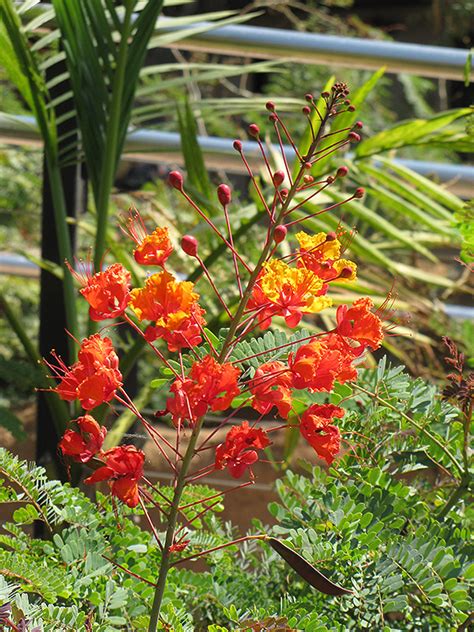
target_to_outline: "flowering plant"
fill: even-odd
[[[343,257],[349,239],[340,231],[310,235],[301,230],[294,235],[293,226],[304,225],[304,220],[365,194],[359,187],[347,199],[302,217],[293,213],[349,172],[345,166],[317,182],[310,172],[314,164],[345,145],[359,140],[360,122],[333,135],[329,122],[342,113],[352,109],[345,84],[335,84],[330,92],[323,92],[318,102],[308,93],[303,113],[307,118],[311,139],[307,152],[302,156],[272,102],[267,105],[285,169],[273,171],[256,125],[249,126],[249,134],[257,141],[272,188],[264,191],[248,162],[241,141],[234,142],[263,207],[264,237],[258,262],[252,262],[235,247],[229,210],[232,190],[224,183],[217,188],[217,196],[223,211],[226,230],[222,231],[185,191],[183,175],[176,171],[169,174],[169,184],[179,192],[229,250],[235,278],[236,306],[232,310],[200,255],[197,238],[186,234],[181,241],[181,249],[201,266],[203,282],[209,282],[228,320],[228,328],[218,337],[206,327],[206,314],[193,282],[179,279],[167,268],[173,249],[167,228],[159,227],[149,234],[139,213],[131,213],[125,229],[135,244],[133,254],[137,264],[157,268],[147,279],[143,287],[131,288],[131,274],[119,262],[95,273],[71,271],[82,286],[80,292],[89,304],[89,316],[95,323],[118,317],[144,339],[158,360],[173,376],[165,409],[160,415],[169,415],[176,431],[174,444],[138,410],[124,388],[118,358],[111,341],[102,331],[81,341],[77,361],[69,367],[55,353],[49,366],[59,382],[53,390],[66,402],[78,401],[84,410],[61,439],[59,447],[64,456],[91,466],[94,470],[85,483],[108,482],[112,495],[131,508],[141,505],[162,554],[148,630],[156,630],[168,572],[171,566],[205,554],[206,550],[184,558],[180,554],[188,544],[192,522],[212,506],[212,496],[200,502],[205,509],[190,519],[181,500],[185,486],[218,470],[226,470],[234,479],[248,478],[232,488],[233,492],[254,482],[253,466],[271,442],[272,433],[289,426],[296,426],[320,459],[330,465],[341,451],[341,435],[336,420],[344,416],[344,408],[330,403],[313,403],[302,412],[296,404],[302,392],[329,394],[335,386],[358,378],[355,365],[366,351],[378,349],[383,338],[382,323],[369,298],[358,299],[351,305],[337,306],[335,327],[252,355],[235,354],[240,344],[252,331],[265,330],[282,318],[287,328],[296,328],[304,317],[316,314],[332,305],[330,290],[333,283],[352,283],[356,278],[356,265]],[[130,444],[102,450],[107,430],[93,415],[95,408],[114,401],[128,408],[136,416],[168,464],[173,478],[173,496],[169,499],[143,475],[145,453]],[[270,537],[269,544],[312,585],[329,594],[348,592],[329,581],[284,544]],[[214,431],[202,438],[203,421],[211,412],[220,412],[223,419]],[[151,506],[158,508],[165,524],[165,535],[162,540],[148,511]],[[200,453],[213,447],[214,462],[203,468],[195,467]],[[288,149],[282,144],[286,138],[298,161],[296,176],[290,171]],[[229,425],[225,440],[214,447],[211,442],[219,428]],[[250,418],[239,425],[232,424],[235,414],[244,409]],[[270,426],[261,423],[265,416],[280,420]],[[267,539],[265,535],[248,537]]]

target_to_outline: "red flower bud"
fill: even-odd
[[[311,93],[307,93],[305,96],[305,100],[309,102],[312,102],[313,100],[313,95]]]
[[[220,184],[217,189],[217,194],[219,201],[220,202],[222,206],[227,206],[231,201],[231,190],[229,186],[225,184]]]
[[[321,93],[321,97],[324,98],[328,98],[330,95],[330,93],[326,91],[324,91]]]
[[[350,105],[351,101],[350,103],[350,100],[346,99],[344,102],[345,105]]]
[[[328,176],[326,179],[327,184],[332,184],[334,182],[335,178],[334,176]]]
[[[281,197],[285,198],[287,197],[289,193],[288,189],[284,188],[285,189],[281,189],[280,193]]]
[[[312,176],[313,175],[308,174],[304,175],[304,179],[303,177],[305,183],[308,184],[312,183],[314,181],[314,177]]]
[[[330,231],[332,232],[327,233],[326,237],[326,241],[332,241],[337,239],[337,236],[335,232],[334,231]]]
[[[336,172],[337,177],[345,177],[349,171],[347,166],[342,166],[338,168],[337,173]]]
[[[354,273],[352,269],[348,266],[343,268],[342,269],[339,275],[339,278],[350,278],[353,274]]]
[[[283,182],[285,178],[285,174],[283,171],[279,170],[274,173],[272,178],[273,182],[273,183],[276,187],[281,185]]]
[[[309,162],[305,162],[303,166],[306,170],[310,170],[312,168],[312,164]]]
[[[355,109],[355,106],[351,105],[349,105],[347,109],[348,109],[349,112],[351,112],[355,111],[356,107]]]
[[[239,140],[235,140],[233,143],[233,147],[236,151],[241,152],[242,150],[242,142]]]
[[[268,101],[266,104],[266,109],[271,112],[274,112],[276,108],[275,104],[271,101]]]
[[[248,131],[249,135],[255,138],[259,136],[260,131],[259,127],[255,124],[251,124],[250,126],[249,124]]]
[[[355,132],[350,132],[348,136],[348,139],[352,142],[359,142],[361,139],[360,135]]]
[[[181,242],[181,246],[184,252],[190,256],[195,257],[198,251],[198,243],[195,237],[188,235],[183,235]]]
[[[354,193],[354,197],[358,199],[362,198],[365,194],[365,189],[361,187],[358,187]]]
[[[276,114],[271,114],[269,117],[269,121],[274,122],[278,120],[278,118]]]
[[[275,227],[274,234],[274,239],[276,243],[281,243],[285,239],[287,234],[287,230],[286,226],[282,225],[278,225]]]
[[[302,113],[306,116],[308,116],[311,112],[311,108],[308,106],[304,106],[302,109]]]
[[[363,128],[363,124],[362,121],[357,121],[355,124],[355,126],[357,129],[361,129]]]
[[[184,182],[183,175],[178,171],[173,171],[169,173],[168,178],[168,183],[174,188],[180,191],[184,190],[183,189],[183,180]]]

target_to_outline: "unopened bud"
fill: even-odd
[[[336,173],[337,177],[345,177],[349,171],[347,166],[342,166],[340,167],[339,167]]]
[[[349,105],[347,109],[348,109],[349,112],[354,112],[356,108],[354,107],[356,106],[350,105]]]
[[[274,122],[278,120],[278,118],[276,114],[272,114],[268,117],[269,119],[269,121]]]
[[[286,198],[287,197],[289,193],[288,189],[284,188],[285,189],[281,189],[280,194],[282,198]]]
[[[363,128],[363,124],[362,121],[358,121],[355,123],[355,127],[359,129],[362,129]]]
[[[220,184],[217,189],[217,194],[219,201],[220,202],[222,206],[227,206],[231,201],[231,190],[229,186],[225,184]]]
[[[168,178],[168,183],[174,188],[180,191],[184,190],[183,189],[183,185],[184,179],[182,174],[178,171],[173,171],[169,173]]]
[[[321,97],[323,98],[327,98],[331,95],[330,94],[328,91],[324,91],[321,93]]]
[[[273,183],[276,187],[280,186],[283,182],[285,178],[285,174],[283,171],[279,170],[274,173],[272,178],[273,182]]]
[[[349,278],[353,275],[353,271],[351,267],[346,266],[340,271],[339,278]]]
[[[259,136],[260,131],[259,127],[255,124],[250,124],[248,127],[248,132],[250,136],[255,137],[255,138]]]
[[[335,178],[334,176],[328,176],[326,179],[326,183],[328,184],[332,184],[334,182]]]
[[[271,112],[274,112],[276,108],[275,104],[271,101],[268,101],[266,104],[266,109]]]
[[[314,181],[314,177],[312,176],[313,175],[308,174],[304,175],[304,179],[303,177],[305,183],[308,184],[312,183]]]
[[[332,232],[327,233],[326,237],[326,241],[333,241],[337,239],[337,236],[335,232],[334,231],[330,231]]]
[[[312,166],[311,162],[305,162],[303,165],[303,167],[307,170],[309,170],[313,167]]]
[[[361,139],[360,135],[355,132],[350,132],[348,135],[348,139],[352,142],[359,142]]]
[[[311,112],[311,108],[308,106],[304,106],[302,109],[302,113],[306,116],[308,116]]]
[[[233,143],[233,147],[236,151],[241,152],[242,150],[242,142],[239,140],[235,140]]]
[[[309,102],[312,102],[314,97],[313,96],[311,93],[307,93],[305,96],[305,100]]]
[[[276,243],[281,243],[285,239],[287,234],[287,230],[286,226],[282,225],[278,225],[275,227],[274,234],[274,239]]]
[[[360,187],[356,189],[354,193],[354,197],[358,199],[362,198],[365,194],[365,189],[361,187]]]
[[[183,235],[181,242],[181,246],[184,252],[189,255],[193,257],[197,256],[198,248],[198,243],[195,237],[188,235]]]
[[[350,100],[346,99],[344,102],[345,105],[349,105],[351,104]]]

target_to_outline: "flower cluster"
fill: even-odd
[[[131,273],[119,262],[97,272],[73,273],[81,285],[80,293],[88,303],[90,317],[94,322],[117,318],[138,333],[171,375],[165,410],[176,431],[176,445],[167,441],[156,424],[144,418],[123,389],[118,357],[109,338],[96,333],[81,341],[77,361],[69,367],[54,353],[55,364],[49,365],[59,382],[54,390],[66,402],[78,401],[86,413],[73,420],[58,445],[65,456],[94,468],[86,483],[108,481],[111,493],[132,508],[154,497],[143,478],[144,453],[132,445],[122,445],[103,451],[107,430],[88,412],[114,400],[129,409],[141,422],[169,464],[175,480],[175,498],[166,511],[178,512],[181,492],[187,482],[226,468],[234,479],[248,474],[249,485],[254,476],[252,469],[271,442],[268,435],[282,426],[296,426],[320,459],[330,465],[341,452],[341,433],[336,421],[344,416],[344,409],[329,403],[312,404],[302,411],[306,393],[319,393],[323,400],[337,385],[357,379],[357,364],[365,352],[378,350],[383,338],[382,322],[370,298],[358,298],[350,305],[332,306],[331,285],[354,283],[358,267],[343,255],[349,244],[343,231],[310,233],[291,229],[316,213],[301,217],[304,202],[349,173],[345,166],[318,182],[311,175],[311,168],[321,157],[318,145],[325,137],[324,127],[331,118],[347,110],[347,88],[337,83],[332,92],[321,95],[327,109],[321,114],[312,95],[306,95],[305,117],[316,111],[322,124],[317,134],[311,124],[312,142],[305,157],[298,153],[272,102],[266,105],[279,140],[283,132],[294,147],[301,167],[296,177],[289,170],[273,172],[260,139],[258,126],[251,125],[248,132],[258,143],[274,191],[268,204],[246,159],[241,141],[235,141],[234,148],[240,153],[264,208],[268,225],[259,260],[255,265],[236,247],[228,210],[232,192],[226,184],[219,185],[216,196],[223,209],[226,231],[222,231],[187,194],[181,173],[171,172],[169,182],[197,212],[227,249],[235,277],[235,303],[228,304],[215,279],[199,255],[199,243],[193,235],[185,235],[180,243],[184,253],[196,261],[201,271],[199,282],[212,292],[230,323],[223,337],[216,336],[206,329],[205,312],[193,282],[179,278],[172,269],[173,247],[166,226],[148,231],[139,213],[132,212],[123,230],[134,242],[132,255],[137,265],[156,268],[146,274],[142,287],[131,287]],[[330,308],[334,326],[328,331],[320,330],[302,340],[264,351],[261,364],[254,362],[259,353],[245,357],[233,352],[252,331],[254,336],[276,324],[294,330],[305,316],[319,325],[318,314]],[[331,151],[358,140],[361,123],[354,124],[338,142],[331,139]],[[198,439],[206,416],[219,412],[219,424],[200,445]],[[206,467],[192,471],[193,456],[212,447],[214,456]],[[182,551],[187,541],[174,535],[168,539],[168,552]],[[212,445],[214,434],[226,426],[230,427],[222,442]],[[180,450],[180,435],[187,432],[189,440],[186,455]],[[331,210],[348,200],[362,197],[363,191],[357,188],[345,201],[332,205]],[[233,424],[240,411],[246,420]],[[103,420],[103,408],[96,417]],[[177,353],[175,362],[168,356]]]

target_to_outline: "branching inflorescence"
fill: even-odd
[[[180,552],[187,547],[189,526],[183,513],[182,496],[185,486],[212,472],[226,469],[236,480],[247,475],[248,481],[235,485],[235,490],[253,483],[252,467],[271,443],[270,433],[289,425],[289,416],[319,457],[330,465],[340,452],[341,438],[336,421],[344,415],[344,409],[329,403],[313,405],[297,415],[292,403],[299,390],[330,393],[336,384],[356,379],[355,361],[368,349],[378,349],[382,340],[382,323],[368,297],[337,308],[335,329],[316,333],[301,341],[295,352],[290,344],[277,347],[278,359],[262,361],[256,370],[248,371],[248,361],[258,359],[259,353],[235,360],[232,352],[247,335],[270,327],[274,319],[283,319],[289,329],[298,326],[303,316],[316,314],[333,305],[329,290],[333,281],[351,283],[356,277],[356,264],[344,258],[342,232],[311,234],[291,229],[313,215],[326,212],[365,194],[359,187],[343,201],[302,217],[306,202],[346,175],[349,169],[341,165],[334,174],[317,181],[310,173],[314,164],[347,144],[359,141],[360,122],[336,133],[330,131],[331,119],[352,108],[345,84],[336,84],[330,93],[323,93],[317,105],[312,95],[307,95],[303,113],[308,119],[311,141],[305,156],[301,154],[272,102],[267,105],[285,169],[273,171],[257,126],[250,124],[249,133],[259,146],[271,186],[270,193],[263,189],[249,164],[241,141],[234,142],[262,205],[263,244],[258,262],[250,262],[234,240],[229,212],[232,190],[224,183],[216,191],[226,221],[223,233],[185,191],[183,175],[176,171],[169,174],[169,184],[181,194],[228,249],[234,270],[237,306],[231,309],[200,255],[197,238],[186,234],[181,241],[182,250],[197,262],[221,306],[229,327],[220,342],[206,329],[206,316],[193,282],[178,280],[166,267],[173,250],[167,228],[157,228],[149,234],[138,212],[130,213],[126,231],[135,243],[134,258],[138,264],[160,269],[147,277],[144,287],[131,289],[131,275],[119,262],[96,274],[75,275],[82,285],[80,292],[90,305],[90,318],[96,321],[119,317],[144,338],[158,359],[173,375],[165,408],[176,430],[176,442],[167,441],[157,425],[147,421],[124,390],[118,357],[109,338],[97,333],[81,341],[77,361],[69,368],[58,357],[49,365],[60,382],[54,390],[64,401],[79,401],[85,412],[64,435],[59,446],[64,455],[95,468],[85,483],[108,481],[112,494],[130,507],[141,505],[155,534],[162,553],[149,629],[155,631],[169,567],[180,562]],[[128,408],[140,421],[169,466],[174,479],[174,497],[150,495],[150,483],[143,478],[144,453],[132,445],[121,445],[102,452],[106,429],[89,413],[96,407],[113,400]],[[218,427],[231,426],[223,442],[213,447],[214,433],[200,438],[204,417],[218,411],[225,419]],[[165,523],[166,534],[161,541],[146,509],[152,504],[158,507]],[[233,426],[233,415],[245,408],[255,410],[251,420]],[[204,469],[196,456],[214,447],[215,461]],[[284,143],[290,143],[299,167],[292,172]],[[260,422],[265,415],[282,420],[272,429],[265,429]],[[290,255],[278,256],[281,242],[294,242],[295,247]],[[215,496],[200,502],[210,510]],[[176,354],[178,362],[169,362],[170,353]],[[185,450],[180,439],[186,433]]]

